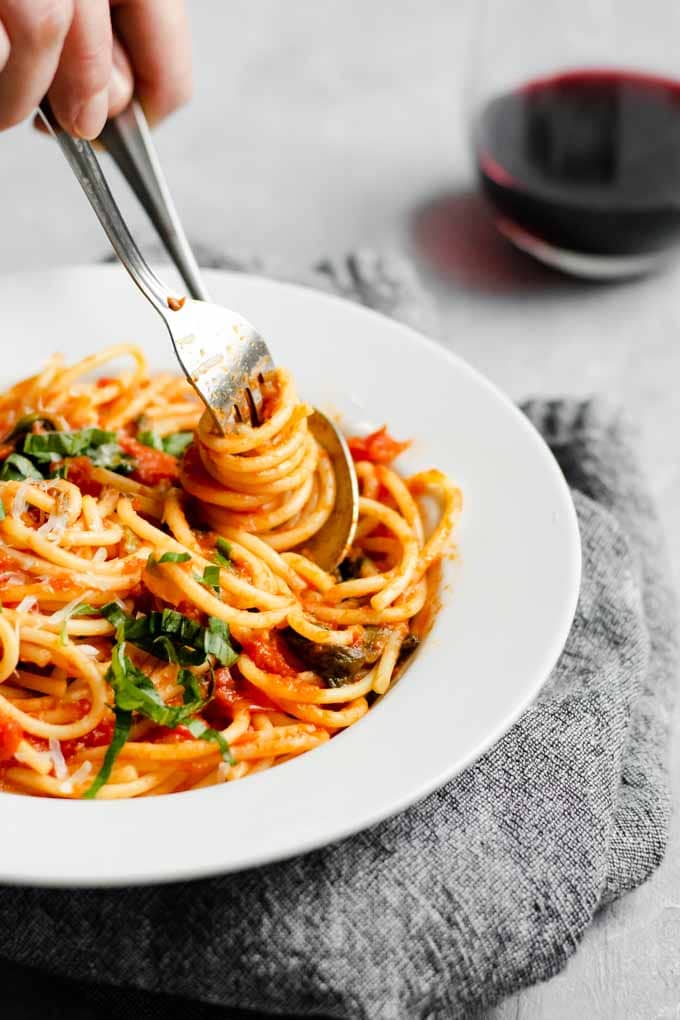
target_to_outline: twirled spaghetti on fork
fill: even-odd
[[[441,558],[446,555],[462,496],[442,472],[432,469],[403,479],[389,464],[404,449],[383,430],[350,442],[361,490],[359,526],[352,551],[334,574],[323,570],[305,554],[305,544],[333,513],[335,481],[330,461],[306,425],[310,409],[298,399],[291,377],[280,369],[266,383],[263,422],[258,428],[236,423],[225,436],[218,435],[187,382],[170,374],[149,375],[140,349],[118,345],[69,367],[55,356],[40,373],[0,394],[0,574],[0,788],[12,792],[61,797],[123,798],[181,791],[241,778],[312,749],[362,717],[376,697],[386,692],[408,653],[426,631]],[[441,506],[438,522],[428,534],[419,497],[432,492]],[[128,372],[92,379],[93,372],[124,357],[133,363]]]

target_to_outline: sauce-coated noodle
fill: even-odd
[[[169,374],[150,376],[140,349],[122,344],[67,367],[57,355],[37,374],[0,395],[0,588],[0,789],[17,793],[68,798],[117,799],[182,791],[242,778],[312,749],[364,716],[375,698],[388,690],[406,655],[426,630],[435,573],[449,546],[462,495],[443,473],[432,469],[404,479],[388,463],[403,448],[384,432],[355,444],[361,494],[358,536],[347,560],[331,574],[305,556],[305,544],[334,512],[335,480],[330,461],[307,427],[309,408],[298,400],[292,378],[281,369],[265,382],[264,422],[257,428],[235,423],[224,436],[218,435],[187,382]],[[437,498],[440,518],[428,530],[420,500],[427,493]],[[94,378],[91,373],[113,362],[112,374]]]

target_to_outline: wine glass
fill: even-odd
[[[473,146],[481,188],[488,200],[498,229],[516,246],[568,273],[595,278],[615,278],[647,272],[671,259],[680,241],[680,59],[676,42],[680,37],[680,4],[675,0],[520,0],[480,0],[467,88]]]

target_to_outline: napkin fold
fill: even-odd
[[[158,887],[83,891],[0,888],[0,964],[4,1014],[13,1019],[56,1016],[214,1019],[253,1016],[244,1009],[285,1016],[320,1016],[372,1020],[464,1017],[560,970],[574,951],[597,910],[647,879],[663,857],[668,832],[669,798],[666,759],[669,719],[679,659],[674,599],[657,511],[636,455],[634,434],[623,417],[599,401],[534,400],[523,407],[550,445],[572,489],[583,541],[583,581],[576,617],[564,652],[540,695],[511,730],[475,764],[443,788],[395,818],[337,844],[285,862],[216,879]],[[313,274],[314,284],[343,294],[429,331],[434,318],[410,266],[399,260],[362,252],[342,262],[326,261]],[[202,264],[225,264],[203,253]]]

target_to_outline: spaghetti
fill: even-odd
[[[442,557],[446,554],[461,500],[459,489],[434,468],[404,479],[389,465],[403,448],[384,431],[350,441],[361,491],[359,525],[351,553],[334,573],[324,571],[305,554],[305,544],[334,512],[335,480],[329,459],[306,426],[310,409],[298,400],[291,376],[279,369],[266,381],[263,422],[257,427],[235,423],[225,436],[216,434],[188,382],[168,374],[150,375],[139,348],[121,344],[68,366],[57,355],[39,372],[0,395],[0,592],[0,789],[17,793],[68,798],[116,799],[183,791],[238,779],[286,761],[321,744],[365,715],[374,700],[387,691],[409,652],[426,631]],[[435,526],[428,529],[421,496],[434,494],[441,509]],[[131,362],[126,372],[92,378],[97,369],[124,358]]]

